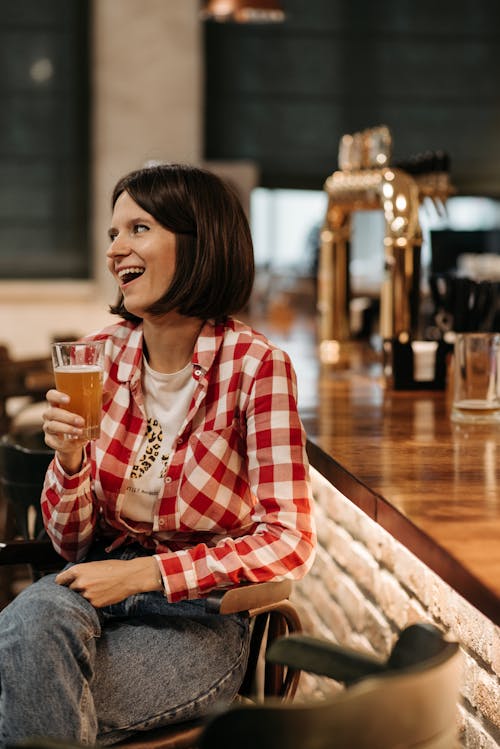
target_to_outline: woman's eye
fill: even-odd
[[[145,225],[140,224],[136,224],[134,227],[134,232],[137,233],[142,233],[149,230],[149,229],[150,228]]]

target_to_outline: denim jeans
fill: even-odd
[[[216,615],[207,613],[203,599],[171,604],[158,592],[134,595],[115,605],[97,610],[79,594],[54,582],[54,575],[48,575],[24,590],[0,614],[0,746],[33,736],[73,740],[86,744],[111,744],[140,731],[202,716],[218,705],[230,703],[242,682],[248,656],[249,628],[247,615]],[[130,558],[147,552],[135,543],[107,555],[99,546],[86,559]]]

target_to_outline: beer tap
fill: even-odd
[[[327,178],[324,187],[328,197],[326,216],[321,234],[318,279],[318,297],[320,358],[327,360],[333,342],[341,343],[350,340],[349,306],[350,302],[349,247],[351,214],[355,211],[382,209],[385,223],[384,250],[385,274],[380,294],[380,333],[384,343],[384,350],[391,350],[391,341],[408,342],[418,336],[420,304],[420,265],[422,237],[418,214],[419,205],[427,198],[431,199],[437,210],[441,210],[449,195],[454,192],[448,176],[449,160],[445,153],[428,153],[390,167],[392,138],[389,128],[381,126],[357,133],[342,135],[339,146],[339,169]]]

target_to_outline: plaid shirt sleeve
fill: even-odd
[[[247,438],[247,465],[250,488],[254,498],[251,531],[239,537],[224,537],[213,546],[202,544],[183,550],[157,555],[167,596],[171,601],[199,597],[215,587],[229,587],[243,581],[255,582],[286,578],[299,579],[308,571],[314,559],[315,535],[304,431],[297,412],[295,375],[288,356],[278,349],[273,349],[261,364],[251,387],[246,414]]]
[[[76,561],[82,558],[88,550],[92,542],[95,530],[97,514],[93,494],[91,490],[90,462],[86,450],[81,470],[77,474],[70,476],[65,473],[56,457],[52,462],[47,472],[41,506],[47,532],[51,539],[55,549],[66,559],[70,561]]]

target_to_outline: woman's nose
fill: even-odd
[[[110,243],[106,254],[108,258],[112,258],[118,256],[127,254],[130,252],[130,248],[127,244],[125,240],[119,235],[115,236]]]

